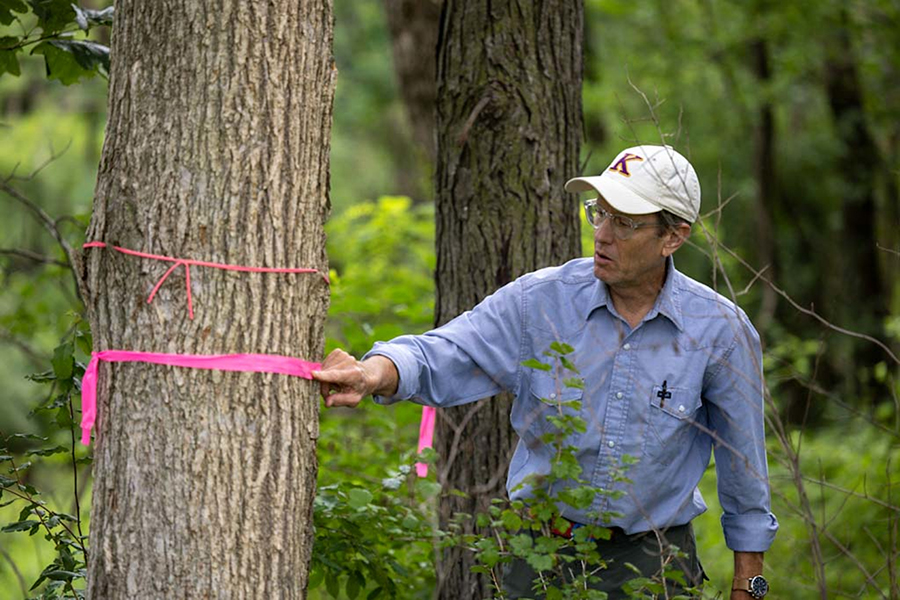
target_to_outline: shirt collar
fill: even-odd
[[[653,307],[643,320],[647,321],[654,318],[657,314],[661,314],[670,320],[680,331],[684,331],[679,291],[681,288],[679,279],[682,275],[675,269],[673,257],[669,256],[666,260],[666,279]],[[606,284],[598,279],[591,302],[586,305],[583,317],[586,321],[595,309],[606,306],[610,303],[609,291]]]

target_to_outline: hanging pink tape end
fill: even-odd
[[[93,353],[90,361],[82,379],[82,387],[81,391],[82,401],[82,418],[81,422],[82,436],[81,443],[86,446],[90,445],[91,431],[96,419],[96,393],[99,363],[100,357],[98,353]]]
[[[436,411],[434,407],[423,407],[420,428],[418,447],[419,454],[426,448],[432,448]],[[428,465],[424,463],[419,462],[415,464],[418,477],[423,478],[427,476],[428,472]]]

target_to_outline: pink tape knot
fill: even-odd
[[[151,303],[160,288],[172,272],[178,267],[183,265],[185,269],[187,300],[189,317],[192,321],[194,317],[192,301],[190,278],[190,269],[191,265],[243,272],[274,273],[316,273],[322,276],[323,280],[330,285],[330,281],[327,274],[313,268],[279,268],[244,266],[157,255],[137,251],[117,246],[111,246],[99,241],[84,243],[83,248],[111,248],[124,254],[154,260],[173,263],[157,282],[148,297],[147,303]]]

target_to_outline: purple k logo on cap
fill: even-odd
[[[601,175],[575,178],[568,181],[565,186],[566,191],[573,193],[591,191],[596,192],[617,211],[627,214],[649,214],[666,210],[693,223],[698,218],[701,199],[700,185],[696,172],[688,160],[670,146],[644,145],[623,150]]]

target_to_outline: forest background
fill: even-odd
[[[670,143],[689,157],[700,175],[706,218],[677,263],[687,274],[737,298],[763,335],[768,388],[769,453],[774,507],[782,528],[766,562],[779,598],[846,597],[900,598],[900,504],[897,483],[900,431],[897,352],[900,340],[900,40],[900,6],[887,0],[807,3],[726,3],[701,0],[642,3],[590,0],[586,2],[583,173],[598,173],[620,149],[635,143]],[[20,476],[61,513],[78,513],[86,535],[90,502],[89,450],[77,447],[74,467],[68,444],[73,415],[34,374],[58,371],[66,352],[83,361],[87,333],[64,254],[49,228],[74,248],[84,241],[104,132],[107,82],[100,76],[60,84],[58,68],[47,77],[44,56],[21,55],[21,75],[0,75],[0,176],[4,217],[0,235],[0,361],[5,367],[1,375],[0,429],[9,451],[3,477]],[[333,282],[327,344],[360,355],[374,342],[433,325],[435,257],[432,158],[417,141],[394,71],[391,30],[381,1],[335,0],[335,54],[339,75],[335,101],[331,172],[332,217],[326,227]],[[385,408],[366,404],[355,411],[322,412],[312,597],[353,597],[362,590],[403,598],[430,597],[434,584],[434,501],[440,485],[411,475],[420,409],[407,403]],[[16,598],[40,594],[53,580],[27,591],[57,554],[54,544],[15,525],[0,536],[0,588]],[[712,467],[702,485],[711,510],[696,521],[701,557],[712,581],[707,594],[728,589],[731,564],[719,524]],[[20,523],[16,502],[0,509],[0,525]],[[35,217],[35,206],[48,214],[53,227]],[[11,27],[0,24],[0,48]],[[65,451],[28,455],[48,446]],[[13,434],[31,434],[48,439],[42,442]],[[591,237],[583,225],[586,254]],[[102,42],[108,31],[91,32]]]

